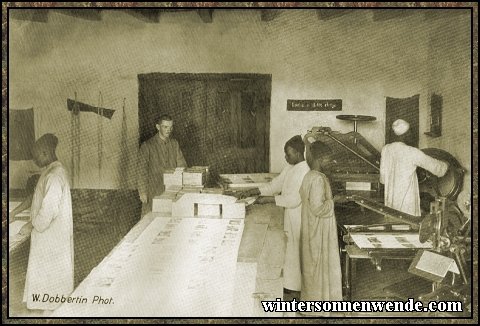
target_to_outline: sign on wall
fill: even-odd
[[[314,100],[293,100],[289,99],[287,102],[287,111],[342,111],[342,99],[326,99],[320,100],[322,99]]]

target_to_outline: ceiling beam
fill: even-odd
[[[196,10],[197,13],[200,17],[204,23],[212,23],[213,21],[213,9],[200,9]]]
[[[86,8],[82,9],[54,9],[55,11],[66,15],[71,16],[78,18],[94,21],[100,21],[102,18],[101,13],[101,9],[97,9]]]
[[[337,18],[349,13],[353,11],[352,10],[344,9],[317,9],[317,15],[319,20],[329,20]]]
[[[49,9],[31,9],[11,8],[8,10],[9,16],[10,18],[18,20],[23,20],[37,22],[47,22],[48,20],[48,13]]]
[[[268,9],[264,9],[262,10],[261,11],[261,20],[264,21],[271,21],[275,19],[280,13],[280,10]]]
[[[160,11],[157,9],[129,9],[124,11],[127,13],[145,22],[150,23],[158,23],[160,19]]]

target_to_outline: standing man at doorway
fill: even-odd
[[[166,169],[173,169],[177,167],[186,167],[187,165],[178,143],[176,140],[170,137],[173,130],[173,120],[171,116],[167,115],[163,115],[156,121],[156,127],[158,133],[143,143],[140,147],[138,161],[138,175],[137,186],[140,198],[143,205],[142,210],[142,215],[151,211],[153,197],[162,194],[165,189],[163,175]]]

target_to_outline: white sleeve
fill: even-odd
[[[273,196],[281,193],[286,174],[287,172],[291,167],[290,165],[287,165],[278,176],[274,178],[268,184],[259,187],[260,192],[262,196]]]
[[[380,183],[385,184],[385,176],[387,168],[387,151],[385,147],[384,146],[381,153],[380,168]]]
[[[32,217],[32,224],[36,231],[41,232],[45,231],[49,226],[51,222],[59,213],[60,209],[60,205],[62,198],[63,193],[62,186],[62,182],[59,176],[51,175],[53,176],[48,177],[46,181],[45,191],[41,205],[40,209],[36,215]]]
[[[430,172],[438,177],[440,177],[444,176],[448,169],[448,164],[444,162],[431,157],[420,150],[418,150],[416,157],[415,155],[416,161],[416,165]]]
[[[302,170],[297,170],[297,172],[294,176],[294,178],[288,178],[290,181],[286,186],[289,191],[287,193],[283,193],[283,192],[279,195],[275,196],[275,201],[277,206],[289,208],[295,208],[301,205],[301,201],[300,190],[306,171]]]

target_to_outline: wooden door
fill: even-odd
[[[154,121],[162,114],[170,114],[174,120],[174,136],[179,142],[188,165],[209,165],[213,174],[230,173],[269,172],[269,116],[271,81],[271,75],[241,74],[155,74],[139,75],[139,116],[140,142],[144,141],[156,133]]]

